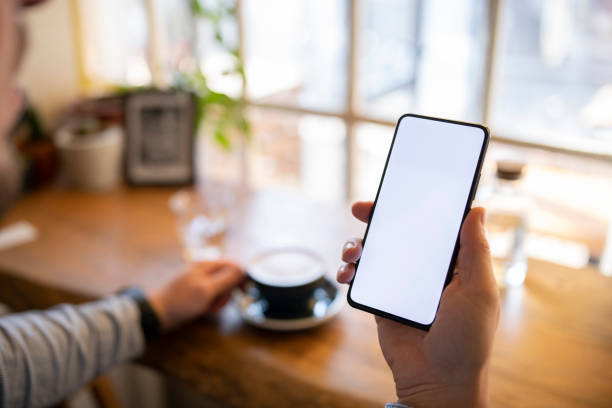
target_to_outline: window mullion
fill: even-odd
[[[349,47],[347,55],[347,74],[346,105],[347,112],[345,121],[346,125],[346,135],[345,152],[346,158],[345,180],[346,198],[351,200],[354,190],[353,182],[354,166],[355,162],[354,158],[356,149],[354,131],[356,120],[358,105],[358,94],[357,90],[358,82],[358,51],[359,47],[358,36],[358,27],[360,15],[360,8],[361,4],[360,0],[348,0],[348,11]]]
[[[488,21],[488,43],[486,56],[485,77],[483,89],[483,101],[482,120],[484,124],[489,124],[490,117],[492,110],[492,106],[495,66],[497,55],[499,27],[500,17],[503,0],[489,0]]]

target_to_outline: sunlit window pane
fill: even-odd
[[[164,55],[159,56],[166,64],[170,73],[180,70],[186,61],[192,61],[194,53],[195,22],[191,13],[189,1],[163,0],[158,0],[161,28],[164,34],[163,49]]]
[[[500,31],[500,47],[497,64],[496,89],[491,125],[496,133],[508,137],[576,149],[612,153],[612,48],[612,1],[526,0],[504,1]]]
[[[146,8],[143,0],[82,0],[77,4],[82,23],[79,28],[82,35],[84,68],[89,81],[88,86],[94,87],[98,84],[117,84],[140,85],[148,84],[151,79],[151,74],[147,60],[147,50],[148,32]]]
[[[244,5],[244,40],[248,95],[254,100],[286,104],[314,109],[340,110],[345,106],[346,84],[346,64],[348,48],[347,35],[347,2],[342,0],[315,1],[307,0],[245,0]]]
[[[313,115],[304,115],[253,108],[248,111],[253,128],[253,136],[250,144],[249,177],[253,186],[258,187],[281,186],[299,189],[313,198],[329,201],[341,200],[345,198],[345,151],[346,129],[342,120],[335,118],[329,118]]]
[[[394,127],[365,123],[355,126],[355,147],[354,176],[352,183],[354,190],[354,199],[365,200],[374,200],[391,142],[393,137]]]
[[[481,120],[484,71],[488,37],[487,2],[483,0],[460,0],[451,2],[439,0],[396,0],[392,1],[374,0],[362,0],[361,5],[361,17],[359,23],[359,81],[358,86],[359,104],[362,114],[394,120],[404,113],[413,112],[476,121]]]
[[[223,1],[200,1],[205,7],[215,13],[222,12],[223,16],[220,20],[218,26],[219,33],[213,22],[215,17],[209,18],[201,16],[195,19],[195,24],[197,40],[196,45],[196,54],[199,59],[199,66],[206,77],[208,86],[214,91],[225,93],[233,97],[240,97],[243,93],[241,77],[237,70],[239,63],[233,52],[238,50],[239,42],[238,16],[233,13],[228,14],[228,10],[236,8],[236,0],[225,0]],[[221,42],[216,36],[221,35]]]

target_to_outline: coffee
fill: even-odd
[[[305,285],[319,279],[324,273],[324,268],[319,258],[305,249],[292,249],[291,250],[277,251],[264,253],[257,257],[248,265],[248,272],[252,279],[262,284],[277,287],[289,287]]]

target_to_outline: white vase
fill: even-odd
[[[110,190],[119,184],[121,177],[122,139],[122,129],[117,126],[111,126],[99,132],[85,135],[77,135],[68,127],[60,128],[55,134],[55,143],[59,151],[62,169],[64,176],[69,184],[74,187],[87,190]]]

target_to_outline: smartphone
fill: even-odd
[[[363,240],[363,250],[347,295],[349,304],[353,307],[425,330],[429,329],[435,318],[443,289],[450,281],[459,247],[459,235],[462,224],[471,206],[478,184],[482,165],[490,137],[488,129],[482,125],[410,114],[406,114],[399,119],[387,158],[369,222]]]

